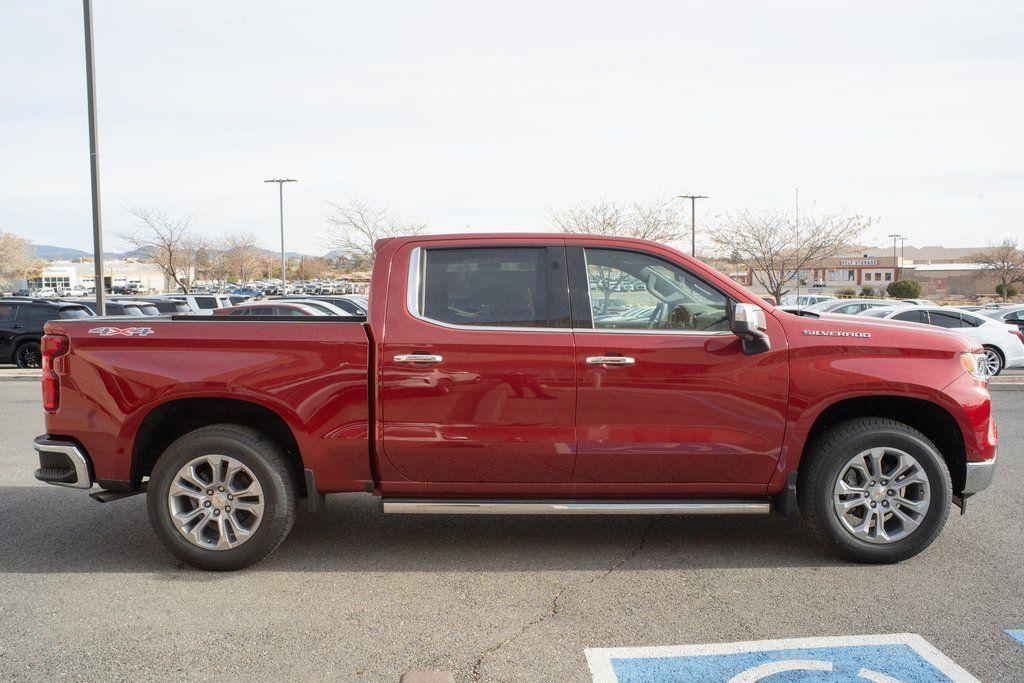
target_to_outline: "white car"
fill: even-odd
[[[956,308],[948,307],[915,305],[911,304],[887,308],[877,308],[864,311],[860,315],[910,322],[927,324],[948,329],[976,339],[983,345],[986,354],[988,375],[996,376],[1005,368],[1024,367],[1024,333],[1012,325],[1004,323]]]
[[[936,306],[935,302],[931,300],[921,299],[900,299],[901,303],[910,305],[923,306]]]
[[[85,288],[77,286],[73,286],[64,290],[63,296],[68,297],[81,297],[85,296],[88,292]]]
[[[215,309],[229,307],[233,305],[230,296],[223,294],[193,294],[168,294],[161,297],[186,302],[194,315],[212,315]]]
[[[37,298],[58,298],[59,294],[54,288],[50,288],[41,288],[37,290],[32,295]]]
[[[800,295],[799,296],[792,294],[784,297],[782,304],[787,305],[803,307],[809,306],[824,301],[835,300],[837,297],[829,295],[814,294]]]

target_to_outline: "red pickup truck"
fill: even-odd
[[[61,320],[48,323],[44,340],[43,396],[47,434],[35,440],[43,482],[86,489],[102,502],[146,491],[150,521],[171,553],[205,569],[234,569],[254,563],[275,549],[289,532],[300,498],[316,510],[326,493],[365,492],[380,497],[384,513],[487,514],[756,514],[800,510],[813,534],[843,557],[860,562],[895,562],[919,553],[938,535],[952,507],[988,486],[994,471],[997,434],[990,410],[982,349],[975,341],[935,328],[864,317],[786,314],[707,266],[671,248],[642,240],[557,234],[491,234],[394,238],[378,242],[367,318],[266,316]]]

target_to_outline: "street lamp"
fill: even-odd
[[[894,281],[899,281],[900,272],[901,270],[902,254],[901,255],[900,259],[897,259],[897,247],[896,242],[900,239],[901,251],[902,252],[902,244],[907,238],[899,234],[894,233],[889,235],[893,240],[894,276]]]
[[[90,159],[91,193],[94,258],[94,278],[97,314],[101,316],[106,314],[105,297],[104,265],[100,195],[99,155],[96,104],[96,92],[94,72],[92,12],[91,0],[83,0],[86,76]]]
[[[282,295],[286,280],[286,264],[284,234],[283,205],[283,183],[297,182],[297,179],[284,178],[286,179],[270,179],[263,181],[266,183],[277,183],[279,186],[279,203],[280,221],[281,243],[281,279]]]
[[[691,254],[695,259],[697,256],[696,250],[695,229],[695,203],[696,199],[708,198],[707,196],[699,195],[681,195],[677,198],[690,199],[691,203]]]

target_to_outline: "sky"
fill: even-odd
[[[977,246],[1024,234],[1024,3],[1008,1],[924,2],[622,2],[584,1],[416,2],[94,0],[102,201],[106,248],[116,248],[131,224],[125,205],[152,206],[172,215],[195,211],[194,226],[205,235],[251,230],[270,248],[278,248],[277,191],[264,178],[297,177],[285,190],[286,248],[307,254],[324,252],[326,203],[352,196],[369,199],[436,232],[549,229],[548,210],[602,198],[623,202],[684,193],[710,195],[698,204],[698,228],[735,209],[792,208],[797,186],[802,210],[849,211],[875,218],[864,242],[881,245],[896,231],[914,245]],[[67,0],[6,1],[0,33],[0,229],[43,243],[91,250],[87,123],[81,2]]]

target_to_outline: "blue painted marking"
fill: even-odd
[[[1005,630],[1006,634],[1023,645],[1024,645],[1024,629],[1019,629],[1015,630]]]
[[[927,683],[949,682],[953,680],[906,644],[873,645],[785,649],[725,654],[710,654],[668,657],[636,658],[611,658],[611,666],[619,683],[642,683],[668,681],[727,681],[735,676],[760,665],[789,660],[831,664],[831,670],[792,669],[766,676],[764,680],[769,681],[866,683],[870,679],[861,674],[862,670],[887,676],[897,680]]]

